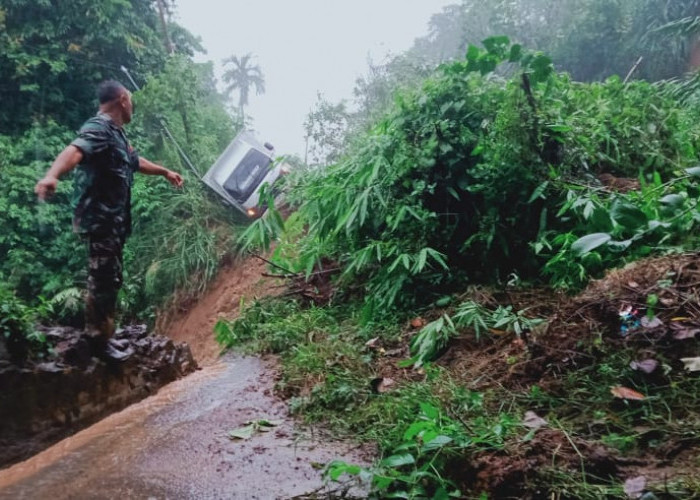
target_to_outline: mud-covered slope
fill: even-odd
[[[262,276],[266,269],[266,263],[259,259],[249,258],[236,261],[223,268],[204,294],[196,300],[181,300],[171,310],[160,313],[156,323],[156,331],[168,336],[175,342],[188,342],[197,361],[202,367],[217,362],[221,348],[215,340],[213,332],[214,326],[222,315],[228,318],[236,315],[242,303],[246,305],[258,298],[279,293],[279,288],[274,280],[266,279]]]

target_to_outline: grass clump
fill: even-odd
[[[679,351],[691,355],[696,344],[682,346],[666,340],[656,342],[654,357],[660,365],[652,375],[635,368],[644,353],[651,355],[649,345],[639,346],[642,336],[629,344],[602,324],[562,342],[556,336],[565,326],[568,333],[580,327],[560,323],[564,312],[549,317],[548,331],[535,331],[532,324],[519,339],[515,329],[494,332],[469,322],[455,325],[444,355],[417,368],[410,361],[409,340],[418,327],[399,317],[375,321],[370,327],[362,323],[362,302],[320,308],[281,299],[270,299],[250,305],[219,337],[223,344],[256,352],[276,352],[282,357],[278,391],[289,400],[291,410],[309,424],[322,423],[336,436],[376,444],[379,457],[371,468],[337,460],[327,465],[326,474],[332,480],[347,475],[369,479],[375,499],[391,496],[414,498],[496,498],[552,496],[562,498],[625,498],[624,481],[636,473],[634,464],[641,464],[648,477],[647,491],[662,494],[668,485],[670,498],[690,498],[700,493],[692,478],[699,459],[693,451],[700,439],[700,401],[697,396],[697,378],[683,370],[678,361]],[[514,313],[523,304],[517,300],[498,309],[491,299],[481,301],[479,310],[487,322],[505,321],[502,311],[509,310],[511,318],[525,318]],[[678,475],[671,483],[653,473],[655,464],[672,463]],[[610,389],[621,387],[640,392],[644,399],[637,401],[616,397]],[[466,302],[474,313],[477,294],[471,291]],[[424,311],[428,317],[441,318],[445,310]],[[485,366],[488,370],[463,370],[464,365]],[[539,295],[526,292],[534,304]],[[580,309],[580,301],[565,306]]]

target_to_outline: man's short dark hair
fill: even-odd
[[[100,104],[104,104],[113,101],[121,96],[121,94],[127,91],[123,84],[118,81],[114,80],[107,80],[98,85],[97,96]]]

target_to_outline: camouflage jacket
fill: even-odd
[[[131,233],[131,190],[134,172],[139,169],[139,157],[130,145],[122,128],[116,125],[108,115],[99,112],[96,116],[86,121],[81,128],[76,139],[71,143],[83,152],[83,158],[75,173],[73,203],[75,210],[73,224],[75,232],[85,235],[97,236],[116,235],[124,238]]]

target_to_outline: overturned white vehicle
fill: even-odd
[[[253,133],[249,131],[243,131],[237,135],[218,159],[207,172],[202,179],[207,185],[220,195],[223,200],[251,218],[256,218],[262,216],[267,207],[259,205],[262,186],[266,185],[277,198],[276,183],[282,175],[288,173],[290,167],[281,160],[275,159],[273,147],[268,143],[263,144],[259,142]]]

